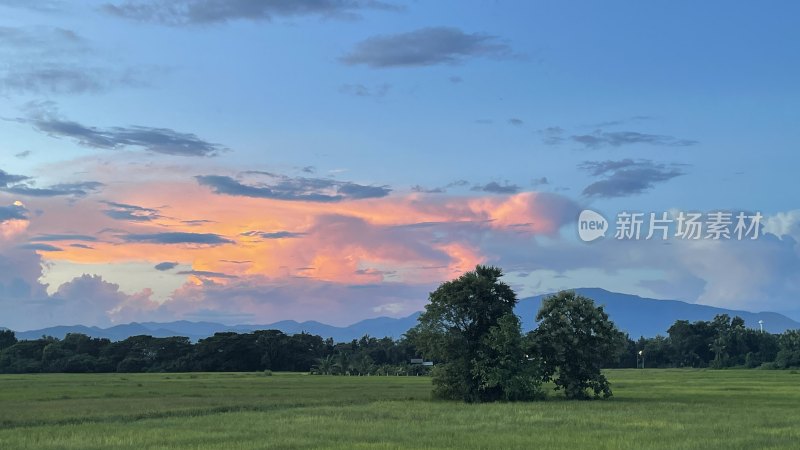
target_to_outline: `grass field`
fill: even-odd
[[[422,377],[334,377],[293,374],[190,374],[0,375],[0,449],[132,449],[369,448],[657,448],[670,449],[693,448],[800,448],[800,374],[784,371],[609,370],[615,397],[606,401],[566,401],[553,394],[547,402],[473,405],[430,400],[430,379]]]

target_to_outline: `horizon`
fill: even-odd
[[[233,3],[227,9],[192,0],[175,7],[161,0],[104,0],[32,3],[0,0],[0,54],[9,62],[0,73],[0,326],[28,331],[71,323],[106,328],[117,324],[177,321],[266,324],[283,320],[312,321],[341,326],[376,317],[406,317],[423,309],[433,289],[482,263],[499,267],[520,299],[588,284],[612,292],[752,312],[776,312],[800,322],[800,206],[794,198],[800,111],[787,105],[800,104],[800,31],[794,23],[800,4],[780,1],[784,15],[755,5],[678,2],[667,6],[613,1],[583,5],[579,16],[567,5],[549,2],[353,2]],[[696,236],[683,228],[698,213]]]
[[[404,316],[395,317],[386,315],[369,317],[352,322],[334,324],[315,320],[298,320],[289,318],[267,323],[257,323],[235,322],[231,323],[207,321],[194,321],[183,319],[171,321],[135,321],[124,323],[117,323],[106,326],[92,326],[78,323],[68,324],[61,324],[37,329],[17,330],[11,330],[19,333],[28,333],[56,328],[87,328],[105,331],[118,327],[123,327],[133,325],[147,326],[152,325],[156,326],[183,323],[195,325],[205,324],[210,325],[218,325],[231,328],[260,326],[269,327],[289,323],[298,325],[313,324],[344,330],[355,327],[357,325],[374,320],[385,319],[401,321],[421,314],[425,310],[419,310]],[[589,287],[569,289],[569,291],[579,292],[586,296],[586,291],[603,291],[603,293],[626,297],[634,297],[641,300],[652,301],[677,302],[682,304],[713,308],[717,307],[687,302],[679,299],[662,299],[643,297],[636,295],[609,291],[602,288]],[[798,318],[772,311],[752,311],[720,308],[728,313],[742,313],[757,316],[775,314],[794,323],[800,323]],[[557,291],[518,299],[518,307],[521,302],[529,301],[557,294]],[[608,304],[599,300],[594,300],[597,305],[606,308]],[[678,320],[691,320],[686,317],[676,316]],[[748,321],[750,328],[756,329],[755,324]],[[162,331],[175,332],[177,336],[182,333],[166,329]],[[11,329],[0,324],[0,330]],[[710,320],[711,316],[699,320]],[[774,325],[767,321],[767,327]],[[525,317],[520,318],[525,322]],[[662,330],[664,334],[667,330]]]

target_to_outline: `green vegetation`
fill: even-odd
[[[510,287],[498,279],[503,275],[499,268],[478,265],[474,271],[468,272],[455,280],[443,283],[430,296],[430,301],[419,318],[419,324],[408,333],[409,339],[424,356],[438,362],[433,371],[434,394],[437,398],[479,402],[502,400],[530,400],[541,397],[540,385],[541,381],[537,362],[526,358],[519,320],[513,311],[517,301],[516,295]]]
[[[582,399],[590,397],[587,391],[593,392],[594,396],[607,398],[612,395],[608,380],[601,372],[602,365],[608,357],[617,353],[624,340],[624,336],[609,319],[602,307],[596,307],[591,299],[578,295],[571,291],[563,291],[544,300],[536,318],[540,325],[531,333],[533,345],[530,353],[543,360],[544,381],[553,381],[559,390],[563,389],[566,397],[573,399]]]
[[[800,374],[790,371],[738,370],[629,370],[605,371],[615,388],[615,397],[603,402],[566,401],[560,393],[547,402],[470,404],[430,399],[431,377],[331,377],[279,373],[265,377],[263,373],[123,374],[68,374],[0,375],[0,449],[235,449],[268,448],[294,449],[315,448],[467,448],[708,449],[795,448],[800,440],[800,388]]]

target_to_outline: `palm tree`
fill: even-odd
[[[333,355],[328,355],[318,359],[317,363],[314,367],[317,372],[324,375],[331,375],[335,368],[336,362]]]
[[[339,373],[344,374],[350,374],[351,365],[349,355],[345,352],[338,352],[335,359],[336,361],[335,366],[338,370]]]

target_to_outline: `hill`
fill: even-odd
[[[81,326],[59,326],[15,333],[19,339],[35,339],[45,335],[62,338],[68,333],[78,333],[120,341],[130,336],[146,334],[156,337],[185,336],[195,341],[212,335],[217,332],[231,331],[243,333],[267,329],[277,329],[289,334],[304,332],[331,338],[338,342],[347,341],[367,335],[378,337],[388,336],[398,338],[417,323],[418,312],[403,318],[381,317],[364,320],[345,327],[338,327],[315,321],[300,322],[288,320],[267,324],[226,325],[212,322],[194,322],[186,321],[129,323],[106,328]],[[576,291],[595,300],[596,304],[603,305],[606,311],[619,328],[635,339],[641,336],[650,337],[660,334],[665,335],[668,328],[677,320],[711,320],[716,314],[725,314],[742,317],[749,328],[759,328],[758,320],[763,320],[765,331],[779,333],[789,329],[800,329],[800,323],[780,314],[772,312],[750,312],[713,307],[674,300],[660,300],[613,292],[597,288],[581,288]],[[517,305],[516,312],[522,318],[523,330],[527,331],[536,327],[535,317],[544,296],[524,298]]]

